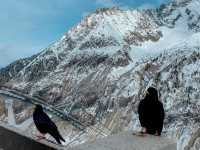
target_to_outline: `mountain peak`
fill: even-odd
[[[110,8],[98,8],[95,13],[98,14],[108,14],[109,15],[111,13],[118,12],[122,10],[118,7],[112,7]]]
[[[174,0],[171,2],[177,5],[182,6],[187,4],[191,2],[191,1],[195,1],[193,0]]]

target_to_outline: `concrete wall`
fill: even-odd
[[[148,135],[140,136],[142,135],[134,134],[133,136],[132,132],[125,132],[110,136],[105,138],[99,139],[96,141],[85,143],[78,146],[76,146],[72,148],[59,146],[54,144],[49,143],[45,141],[40,142],[30,138],[13,128],[3,125],[3,127],[0,123],[0,150],[57,150],[55,149],[64,150],[117,150],[176,150],[176,140],[174,139],[169,139],[165,137],[160,137]]]
[[[14,130],[10,128],[5,126],[6,125],[0,125],[0,150],[55,150],[56,148],[51,147],[44,143],[40,143],[20,133],[14,129]]]

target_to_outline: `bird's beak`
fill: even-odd
[[[150,92],[146,91],[144,93],[145,97],[147,95],[149,95],[149,93]]]

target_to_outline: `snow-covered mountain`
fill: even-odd
[[[28,58],[14,62],[7,67],[0,70],[0,84],[9,86],[30,94],[39,96],[54,104],[62,102],[75,100],[77,107],[82,106],[89,110],[100,120],[115,133],[121,131],[139,128],[137,109],[138,102],[142,98],[144,90],[149,86],[154,86],[158,89],[160,98],[164,104],[166,113],[165,128],[165,135],[178,138],[178,149],[191,148],[196,149],[200,148],[200,136],[199,132],[200,128],[199,116],[200,106],[200,67],[200,11],[200,0],[175,0],[170,3],[163,5],[156,9],[144,10],[121,10],[117,8],[108,8],[100,9],[85,18],[56,42],[45,49],[40,53]]]

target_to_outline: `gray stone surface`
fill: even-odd
[[[176,150],[176,142],[175,140],[171,140],[165,137],[161,137],[153,136],[149,135],[141,136],[134,134],[134,135],[130,132],[126,132],[115,135],[110,136],[96,141],[85,143],[78,146],[76,146],[72,148],[68,148],[56,145],[46,141],[37,141],[33,139],[29,136],[22,133],[16,129],[11,127],[0,124],[0,150],[53,150],[57,149],[68,150]]]
[[[176,150],[176,144],[175,140],[171,140],[166,138],[167,137],[162,137],[152,136],[148,135],[144,136],[133,135],[132,133],[122,133],[120,134],[111,136],[97,141],[84,144],[72,148],[67,150]]]
[[[53,150],[57,149],[55,145],[43,142],[43,143],[36,141],[25,135],[24,135],[15,129],[12,128],[1,124],[0,127],[0,150]]]

